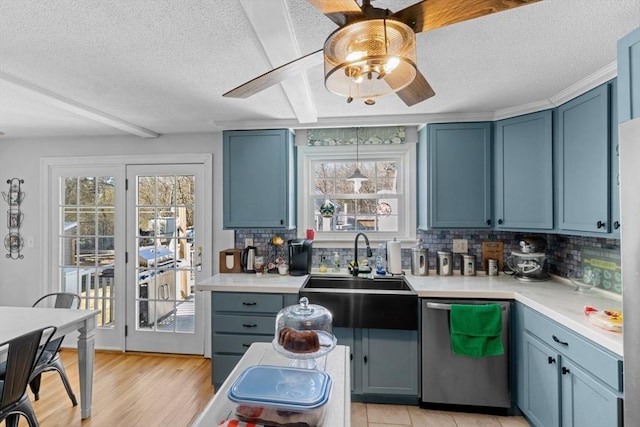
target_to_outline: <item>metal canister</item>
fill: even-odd
[[[428,276],[428,249],[424,248],[412,248],[411,259],[411,274],[415,276]]]
[[[461,256],[462,260],[461,265],[461,274],[465,276],[475,276],[476,272],[475,263],[476,259],[475,255],[469,254],[462,254]]]
[[[453,274],[453,270],[452,253],[449,251],[437,251],[436,266],[436,274],[443,276],[450,276]]]
[[[488,259],[487,262],[487,274],[490,276],[498,276],[498,261],[495,259]]]

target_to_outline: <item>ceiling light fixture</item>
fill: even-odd
[[[354,183],[354,192],[358,193],[363,181],[367,181],[369,179],[364,175],[362,174],[359,168],[359,152],[358,148],[359,142],[359,128],[356,128],[356,167],[354,171],[350,176],[345,179]]]
[[[367,105],[375,105],[375,98],[399,91],[408,86],[417,75],[415,33],[409,26],[397,20],[380,18],[359,21],[343,26],[330,35],[324,45],[324,61],[325,85],[328,90],[346,98],[349,102],[354,98],[364,99]]]

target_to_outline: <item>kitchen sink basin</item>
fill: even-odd
[[[371,279],[351,277],[335,276],[318,276],[310,275],[306,281],[302,288],[311,289],[329,289],[334,290],[338,289],[353,292],[363,291],[365,292],[374,290],[391,291],[406,291],[413,292],[413,290],[406,281],[402,277],[382,278]]]
[[[333,313],[333,327],[369,328],[417,330],[419,305],[417,294],[403,277],[378,278],[370,279],[342,276],[309,275],[298,293],[300,297],[307,297],[310,303],[323,306]]]

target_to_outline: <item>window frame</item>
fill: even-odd
[[[403,206],[403,210],[398,217],[398,232],[365,231],[371,241],[386,241],[396,239],[400,241],[416,240],[416,208],[416,185],[417,181],[416,164],[416,143],[405,143],[403,144],[359,144],[358,149],[358,162],[387,160],[393,157],[398,163],[398,179],[402,190],[398,198],[399,203]],[[298,237],[304,238],[306,229],[314,228],[314,198],[318,195],[312,194],[314,180],[312,163],[317,161],[346,162],[353,162],[356,158],[356,145],[318,146],[306,146],[298,146],[297,161],[297,171],[298,183],[297,187]],[[350,247],[356,234],[361,230],[336,232],[315,232],[314,247]]]

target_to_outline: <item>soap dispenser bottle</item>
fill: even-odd
[[[339,252],[334,252],[333,269],[334,272],[339,272],[340,270],[340,257],[338,253]]]

